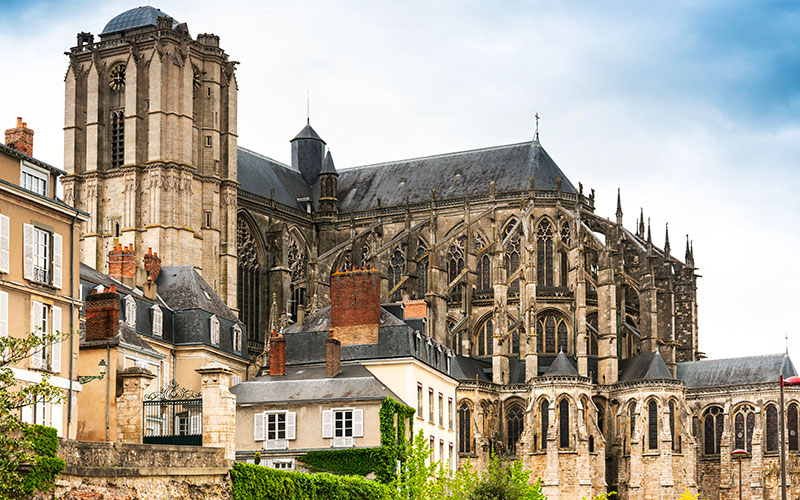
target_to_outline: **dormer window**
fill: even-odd
[[[219,345],[220,339],[220,323],[218,319],[214,314],[210,318],[210,340],[212,345]]]
[[[240,352],[242,348],[242,328],[237,324],[232,327],[232,342],[233,348],[236,352]]]
[[[43,196],[48,196],[48,184],[49,174],[44,170],[24,162],[21,165],[21,169],[20,186],[28,190]]]
[[[151,309],[152,311],[152,332],[153,336],[158,337],[162,337],[163,331],[163,313],[158,305],[153,305]]]
[[[127,324],[131,327],[135,329],[136,325],[136,306],[135,299],[130,295],[128,295],[125,300],[125,320]]]

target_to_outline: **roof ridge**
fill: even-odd
[[[246,152],[254,155],[260,158],[268,160],[278,165],[293,171],[296,171],[292,167],[280,161],[262,154],[250,149],[237,145],[237,149],[242,150]]]
[[[423,156],[402,159],[350,167],[341,168],[341,171],[371,168],[384,166],[397,163],[414,161],[419,160],[432,159],[481,152],[489,151],[530,144],[530,141],[524,141],[522,142],[496,146],[492,146],[452,152]]]
[[[722,358],[704,359],[692,361],[679,362],[679,364],[691,363],[708,362],[720,361],[735,360],[754,358],[780,357],[783,357],[786,353],[776,353],[772,354],[765,354],[745,356]]]

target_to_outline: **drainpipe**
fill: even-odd
[[[110,378],[111,370],[112,370],[110,362],[110,345],[107,344],[107,374],[106,379],[107,383],[106,392],[106,413],[105,417],[106,421],[106,442],[110,441],[109,440],[109,406]]]
[[[71,222],[70,241],[70,325],[69,336],[70,334],[69,349],[70,354],[69,361],[69,376],[68,399],[68,417],[66,438],[70,438],[70,434],[72,419],[73,380],[74,360],[74,281],[74,240],[75,224],[79,213],[76,211]]]

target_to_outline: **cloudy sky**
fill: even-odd
[[[682,257],[686,233],[693,239],[699,273],[700,347],[712,358],[784,351],[784,335],[789,335],[790,352],[800,368],[800,328],[795,316],[800,300],[800,259],[791,256],[800,248],[800,6],[797,2],[715,1],[614,2],[504,1],[342,1],[308,0],[301,2],[182,1],[166,0],[152,4],[189,26],[191,34],[214,32],[239,68],[239,144],[288,163],[290,139],[304,126],[307,95],[310,91],[311,123],[330,146],[338,168],[529,140],[534,133],[534,112],[539,111],[542,143],[572,182],[597,189],[597,213],[613,218],[616,189],[621,187],[626,226],[632,227],[641,206],[652,222],[655,244],[662,245],[667,221],[674,253]],[[62,53],[74,44],[77,31],[99,33],[112,17],[141,3],[79,0],[70,2],[0,0],[0,41],[3,76],[0,80],[0,128],[12,127],[16,116],[23,116],[36,133],[35,156],[55,165],[62,164],[63,82],[68,60]]]

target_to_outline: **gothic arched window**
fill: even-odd
[[[602,405],[598,404],[597,405],[597,425],[599,430],[601,434],[604,434],[605,418],[604,410]]]
[[[519,405],[514,405],[508,408],[506,421],[507,425],[507,444],[509,452],[513,454],[516,453],[516,445],[524,429],[524,409]]]
[[[557,354],[561,350],[568,354],[568,328],[565,319],[556,313],[544,313],[537,316],[537,346],[539,353]]]
[[[720,447],[723,429],[724,417],[722,409],[716,406],[707,409],[703,414],[704,454],[709,455],[718,455],[720,452]]]
[[[447,262],[448,282],[451,282],[456,279],[463,270],[465,266],[465,244],[466,238],[462,236],[457,238],[453,238],[448,249]],[[451,292],[453,296],[460,298],[463,290],[463,284],[459,284]]]
[[[425,294],[427,291],[427,278],[428,262],[427,247],[425,243],[422,239],[419,239],[417,245],[417,251],[415,259],[417,262],[417,270],[418,288],[419,298],[424,298]]]
[[[405,268],[405,253],[404,245],[402,245],[395,249],[391,256],[389,264],[388,277],[388,287],[390,291],[401,281]],[[399,288],[390,296],[390,301],[401,301],[401,291]]]
[[[237,277],[237,299],[241,320],[246,326],[248,339],[260,341],[259,334],[260,287],[259,266],[257,255],[256,243],[245,221],[239,217],[237,221],[237,252],[238,256]]]
[[[629,439],[631,443],[635,434],[636,426],[636,404],[632,403],[629,408]]]
[[[109,74],[110,100],[109,104],[110,114],[110,164],[112,168],[122,166],[124,162],[125,115],[124,117],[125,97],[126,67],[124,64],[118,64],[110,70]]]
[[[560,281],[559,285],[563,287],[568,287],[568,275],[569,267],[567,253],[563,250],[559,250],[560,264]]]
[[[569,416],[569,401],[564,397],[559,403],[559,448],[569,448],[570,444],[570,438],[569,431],[570,433]]]
[[[658,408],[655,400],[651,400],[648,404],[648,448],[651,450],[656,450],[659,448],[658,437]]]
[[[520,343],[522,327],[517,328],[511,332],[511,353],[519,355],[520,353]]]
[[[519,268],[520,262],[520,239],[519,234],[514,227],[513,223],[509,222],[506,227],[503,236],[504,241],[513,228],[515,231],[513,235],[507,241],[504,251],[504,262],[506,269],[506,281]],[[510,285],[510,289],[516,291],[519,287],[519,280],[515,279]]]
[[[766,440],[766,451],[771,452],[778,451],[778,431],[779,427],[778,422],[778,410],[774,404],[771,404],[766,407],[766,430],[765,434]]]
[[[465,402],[460,405],[458,412],[459,453],[470,453],[472,449],[471,411],[469,405]]]
[[[349,270],[353,268],[352,259],[352,254],[350,250],[345,250],[339,255],[337,259],[337,263],[332,270],[332,273],[339,271],[345,271]]]
[[[540,222],[537,232],[537,284],[541,286],[553,286],[553,236],[551,224],[549,220],[545,219]]]
[[[679,451],[681,447],[680,444],[680,437],[676,433],[675,406],[674,401],[670,400],[668,404],[669,416],[670,434],[672,442],[672,447],[673,451]]]
[[[493,323],[491,319],[487,319],[479,329],[477,346],[478,356],[493,355]]]
[[[789,451],[800,451],[800,409],[797,403],[792,402],[788,406],[787,418],[788,436]]]
[[[288,251],[288,265],[291,282],[290,286],[291,298],[289,306],[289,312],[292,321],[296,321],[300,310],[305,304],[305,290],[304,283],[306,279],[306,272],[307,262],[306,255],[301,244],[294,235],[290,235]]]
[[[587,322],[586,351],[588,356],[598,356],[598,317],[596,313],[588,315],[586,322]]]
[[[478,257],[476,270],[477,280],[477,290],[488,290],[492,288],[491,277],[491,262],[488,254],[485,253]],[[475,247],[476,251],[480,251],[481,249],[485,248],[486,244],[484,240],[480,234],[475,234]]]
[[[743,405],[736,411],[734,419],[734,445],[735,449],[744,449],[751,453],[752,451],[752,437],[755,421],[755,415],[752,407],[748,405]]]
[[[549,422],[549,403],[547,399],[542,399],[540,406],[540,421],[541,427],[540,431],[541,437],[541,449],[546,449],[547,447],[548,432]]]
[[[560,235],[561,240],[564,246],[569,247],[571,240],[570,231],[568,222],[563,222],[561,226]]]

